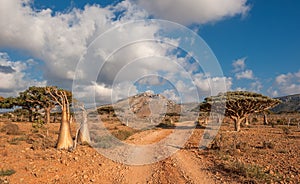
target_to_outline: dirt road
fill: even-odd
[[[167,158],[158,162],[149,165],[137,166],[129,166],[127,170],[123,170],[120,167],[120,173],[122,173],[117,180],[122,183],[192,183],[199,184],[214,183],[213,179],[209,177],[208,173],[207,173],[205,165],[199,157],[197,157],[194,151],[187,149],[178,149],[174,154]],[[142,132],[131,137],[128,142],[138,145],[153,144],[158,142],[175,132],[173,129],[161,129],[157,130],[151,130]],[[178,131],[183,131],[186,133],[190,129],[186,128],[187,124],[185,122],[176,125],[179,127]],[[180,129],[180,125],[181,127],[185,126],[186,129]],[[189,126],[191,126],[191,122],[188,122]],[[194,136],[200,136],[198,135],[191,135]],[[182,133],[180,132],[177,135]]]
[[[14,169],[16,173],[10,176],[0,177],[1,181],[6,181],[10,183],[73,183],[123,183],[127,184],[146,183],[193,183],[197,184],[206,183],[215,183],[210,174],[206,169],[204,158],[198,157],[196,149],[183,149],[175,148],[179,151],[169,157],[158,162],[146,165],[134,166],[118,163],[107,158],[100,154],[93,148],[79,145],[73,152],[55,150],[54,146],[44,149],[33,147],[33,145],[23,140],[26,134],[16,135],[7,135],[0,133],[0,170]],[[158,142],[173,133],[175,129],[158,129],[154,130],[149,130],[141,132],[130,137],[126,142],[136,145],[150,145]],[[50,125],[49,139],[57,140],[57,133],[58,125]],[[20,123],[19,126],[22,132],[30,132],[31,127],[31,123]],[[196,129],[190,140],[195,140],[193,144],[197,144],[202,132]],[[154,150],[159,152],[164,150]],[[10,142],[15,139],[14,143]],[[38,143],[38,138],[35,142]]]

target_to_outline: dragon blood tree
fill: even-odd
[[[234,122],[235,131],[240,131],[240,126],[243,121],[251,114],[256,113],[263,112],[281,103],[281,100],[275,99],[256,93],[244,91],[230,91],[232,92],[221,93],[216,96],[212,96],[205,98],[203,102],[200,105],[200,111],[207,112],[214,112],[222,114],[232,119]]]

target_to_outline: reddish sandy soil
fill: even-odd
[[[194,130],[193,134],[183,149],[177,152],[170,157],[159,162],[148,165],[138,166],[133,166],[117,163],[101,155],[93,148],[88,146],[78,145],[77,149],[73,151],[61,151],[55,149],[55,141],[57,140],[59,125],[58,123],[48,125],[48,136],[46,130],[41,129],[37,132],[33,133],[32,123],[12,123],[19,126],[20,130],[18,135],[7,135],[5,131],[0,132],[0,171],[11,169],[17,171],[10,176],[0,176],[0,183],[121,183],[201,183],[300,183],[300,130],[295,127],[290,128],[288,132],[279,126],[274,128],[258,125],[247,128],[243,128],[242,132],[236,133],[232,132],[232,126],[224,124],[221,129],[214,145],[215,149],[201,150],[198,149],[199,141],[203,135],[204,129],[199,128]],[[125,141],[133,144],[151,144],[157,142],[172,133],[173,129],[157,129],[138,132],[130,137]],[[0,122],[0,129],[9,123],[6,122]],[[72,128],[72,135],[75,135],[75,126],[73,123]],[[236,163],[243,163],[244,165],[238,167]],[[254,171],[250,168],[260,168]],[[242,172],[244,168],[246,171]]]

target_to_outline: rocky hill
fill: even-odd
[[[195,120],[196,114],[197,112],[192,110],[197,107],[197,103],[178,104],[173,101],[168,99],[160,94],[154,94],[149,92],[145,92],[128,98],[120,100],[114,104],[110,105],[106,105],[98,107],[98,114],[110,114],[118,118],[123,122],[134,122],[135,128],[148,126],[152,126],[156,125],[160,122],[165,121],[178,121],[180,117],[180,119],[185,121],[190,120]],[[291,95],[276,98],[283,102],[270,110],[276,113],[287,112],[300,112],[300,94]]]
[[[276,98],[282,101],[282,103],[270,110],[276,113],[285,112],[300,112],[300,94],[294,94],[296,95],[292,95],[281,97]]]
[[[160,94],[154,94],[150,92],[145,92],[128,98],[120,100],[114,104],[110,105],[106,105],[98,107],[98,113],[103,115],[104,114],[108,114],[117,118],[126,124],[128,122],[134,123],[134,125],[128,125],[137,129],[141,128],[152,127],[157,125],[162,122],[191,121],[195,121],[197,118],[197,112],[191,110],[197,106],[197,103],[179,104],[171,100]]]
[[[177,104],[173,101],[168,99],[162,95],[158,94],[154,94],[149,92],[138,94],[134,96],[128,97],[130,98],[120,100],[114,104],[110,105],[101,106],[97,109],[99,114],[109,114],[116,117],[124,123],[127,124],[129,123],[132,128],[138,129],[147,128],[155,126],[162,122],[166,121],[170,121],[170,117],[174,118],[173,121],[176,121],[176,116],[180,114],[181,110],[181,106]]]

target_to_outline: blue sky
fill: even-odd
[[[229,90],[246,90],[258,92],[271,96],[279,96],[300,93],[300,35],[300,1],[294,0],[283,1],[279,0],[266,1],[256,0],[231,0],[224,4],[222,0],[211,2],[203,0],[191,0],[184,2],[167,0],[163,2],[156,0],[151,1],[139,0],[111,1],[107,0],[89,1],[49,1],[37,0],[33,1],[13,0],[5,0],[0,3],[1,28],[6,25],[7,29],[0,30],[0,96],[12,96],[32,85],[56,85],[70,89],[78,60],[86,50],[93,39],[114,25],[128,21],[151,18],[164,19],[180,23],[194,31],[203,38],[214,53],[218,60],[224,73],[224,80]],[[94,88],[99,90],[100,97],[104,98],[103,94],[108,94],[112,89],[105,80],[92,83]],[[200,77],[197,88],[205,94],[209,94],[209,90],[202,83],[208,82],[202,74],[192,76]],[[127,30],[134,35],[134,31],[143,32],[154,35],[155,27],[147,27],[143,29]],[[155,50],[153,44],[144,45],[146,51]],[[4,69],[9,69],[16,72],[5,72]],[[141,86],[138,86],[135,92],[140,92]],[[169,50],[167,49],[160,54],[165,55]],[[118,42],[113,37],[110,42]],[[159,84],[159,92],[164,91]],[[107,48],[112,47],[109,40]],[[126,57],[131,58],[129,54],[125,52]],[[171,93],[168,87],[166,95]],[[150,89],[144,85],[143,89]],[[8,12],[17,12],[12,15]],[[175,58],[180,62],[181,58]],[[88,3],[89,7],[84,8]],[[108,80],[110,76],[105,76]]]
[[[244,18],[237,17],[216,23],[217,24],[207,25],[203,26],[201,31],[199,31],[201,35],[207,42],[216,54],[222,65],[225,70],[229,70],[230,63],[233,59],[241,57],[248,57],[247,65],[255,70],[262,77],[274,77],[278,74],[290,72],[297,72],[299,69],[299,65],[300,51],[299,53],[300,43],[299,29],[300,23],[300,13],[299,9],[300,5],[300,1],[290,1],[284,2],[280,0],[275,0],[271,2],[257,0],[259,1],[249,1],[252,6],[251,10],[248,15]]]
[[[249,69],[252,69],[255,74],[261,81],[264,86],[263,93],[266,93],[267,88],[276,83],[272,80],[281,74],[292,73],[298,73],[300,66],[300,54],[299,50],[300,46],[300,37],[299,33],[300,29],[300,1],[286,1],[284,2],[280,0],[268,1],[254,1],[249,1],[252,7],[247,16],[243,18],[237,17],[223,21],[210,25],[205,25],[201,27],[200,34],[207,42],[217,56],[226,74],[230,76],[231,64],[232,60],[240,58],[246,57],[246,64]],[[243,86],[243,81],[236,81],[235,85]],[[300,91],[292,91],[295,93],[300,93]]]

